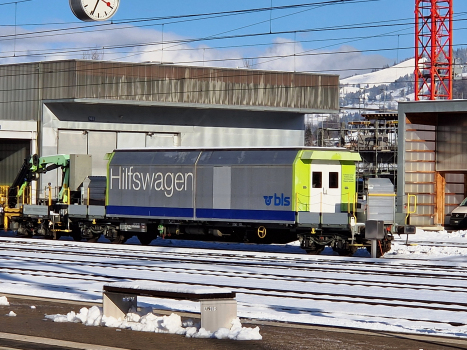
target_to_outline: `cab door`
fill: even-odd
[[[340,212],[341,196],[341,165],[339,161],[329,161],[315,160],[311,162],[310,182],[311,186],[310,191],[309,211],[312,212],[333,213]]]

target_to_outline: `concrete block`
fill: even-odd
[[[202,327],[211,332],[217,331],[220,328],[225,328],[230,329],[232,320],[234,320],[237,316],[237,301],[234,299],[213,299],[209,300],[200,300],[201,318],[201,327]]]
[[[103,292],[103,315],[107,317],[113,317],[116,319],[124,320],[127,313],[133,308],[136,310],[137,304],[137,295],[131,294],[119,293],[107,292]]]

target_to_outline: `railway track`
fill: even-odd
[[[273,268],[277,270],[287,270],[288,276],[297,271],[297,276],[301,276],[302,272],[306,271],[348,274],[357,274],[360,278],[366,274],[382,277],[391,276],[427,278],[431,279],[435,276],[439,279],[464,279],[467,275],[467,263],[443,263],[437,262],[431,263],[417,260],[411,261],[405,261],[402,265],[396,260],[380,260],[349,258],[340,258],[280,255],[271,256],[267,253],[260,254],[254,253],[236,252],[208,251],[201,249],[191,249],[187,251],[182,248],[168,251],[164,248],[134,246],[121,248],[117,245],[99,245],[83,243],[63,243],[51,244],[49,240],[46,244],[36,240],[22,240],[19,247],[17,241],[0,240],[0,247],[7,248],[31,259],[27,253],[35,253],[39,255],[49,253],[58,254],[65,253],[69,256],[87,257],[95,262],[99,258],[103,260],[107,259],[124,258],[133,265],[144,264],[148,261],[170,263],[202,262],[203,264],[210,263],[227,266],[244,266],[262,268]],[[118,262],[104,262],[99,263],[115,266]],[[435,283],[439,284],[439,280]]]
[[[3,280],[23,286],[27,284],[24,280],[33,280],[41,288],[47,290],[63,290],[64,286],[84,281],[90,286],[85,292],[100,296],[103,283],[122,280],[153,280],[176,283],[180,281],[190,284],[226,287],[237,291],[239,303],[247,308],[251,302],[268,299],[279,305],[278,309],[284,312],[292,310],[299,313],[309,313],[322,303],[335,305],[352,303],[359,310],[371,308],[397,308],[399,313],[409,315],[411,310],[422,309],[426,311],[449,313],[449,322],[464,324],[456,315],[467,312],[467,264],[457,264],[439,263],[429,264],[425,262],[361,259],[283,255],[272,256],[268,253],[259,253],[210,251],[199,249],[172,249],[153,247],[107,245],[33,240],[0,239],[0,271]],[[203,276],[206,282],[200,282],[199,276]],[[0,278],[0,291],[3,284]]]

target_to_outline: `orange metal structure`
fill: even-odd
[[[416,7],[415,11],[416,19],[416,33],[415,76],[416,100],[452,99],[453,65],[453,55],[452,51],[453,41],[453,0],[416,0]]]

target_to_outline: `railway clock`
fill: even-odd
[[[69,0],[70,8],[77,18],[83,21],[102,21],[110,19],[116,12],[119,6],[120,0]]]

